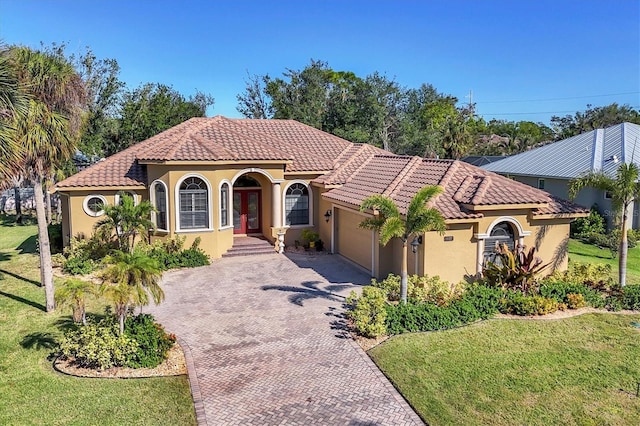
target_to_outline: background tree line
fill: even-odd
[[[457,97],[440,92],[431,84],[423,84],[417,88],[406,88],[394,80],[377,72],[362,78],[352,72],[333,70],[326,62],[313,60],[302,70],[285,69],[281,78],[267,75],[248,75],[245,90],[237,96],[239,112],[249,118],[294,119],[354,142],[370,143],[400,154],[447,158],[459,158],[465,155],[508,155],[524,151],[548,142],[562,139],[595,129],[627,121],[640,124],[640,113],[631,106],[614,104],[601,107],[587,106],[587,110],[570,115],[550,117],[550,125],[528,121],[485,120],[475,115],[475,104],[460,106]]]

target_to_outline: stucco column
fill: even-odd
[[[281,187],[280,183],[272,183],[272,227],[276,228],[280,228],[282,225],[282,202]]]
[[[484,258],[484,252],[485,240],[482,238],[478,238],[477,244],[477,248],[476,273],[480,274],[482,271],[483,264]]]

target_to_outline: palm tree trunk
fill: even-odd
[[[40,259],[41,282],[44,287],[46,303],[46,311],[51,312],[55,310],[53,274],[50,246],[45,211],[41,176],[37,176],[34,180],[34,194],[38,227],[38,232]]]
[[[627,221],[628,223],[627,207],[625,204],[623,207],[624,210],[623,213],[620,245],[619,249],[620,253],[619,262],[619,283],[623,288],[626,284],[626,273],[628,252],[627,233]]]
[[[403,239],[402,259],[401,270],[401,300],[403,304],[407,304],[408,282],[408,268],[407,264],[408,260],[408,242],[407,244],[408,239]]]
[[[51,224],[52,218],[52,211],[51,194],[48,193],[47,188],[43,189],[44,194],[46,218],[46,220],[48,225]]]
[[[14,198],[16,215],[15,219],[15,223],[20,224],[22,224],[22,218],[21,201],[21,197],[20,190],[19,186],[15,186],[14,189]]]

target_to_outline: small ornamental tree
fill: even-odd
[[[426,186],[417,192],[411,201],[407,209],[406,215],[402,214],[392,199],[386,196],[377,194],[371,196],[364,200],[360,208],[360,212],[373,211],[373,217],[365,219],[360,223],[360,227],[377,231],[380,236],[380,243],[385,246],[392,238],[400,238],[403,244],[401,270],[401,303],[407,303],[408,272],[408,241],[413,236],[417,236],[429,231],[437,231],[443,234],[446,228],[445,221],[442,215],[437,209],[426,206],[429,201],[443,192],[443,188],[439,186]]]

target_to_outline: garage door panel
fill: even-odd
[[[359,227],[360,222],[364,219],[364,216],[342,209],[336,209],[337,229],[336,228],[337,239],[337,252],[343,256],[363,267],[370,270],[372,265],[371,264],[372,231],[363,229]]]

